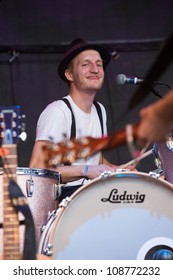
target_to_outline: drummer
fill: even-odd
[[[30,168],[45,168],[44,156],[43,155],[42,146],[49,143],[51,141],[55,143],[63,142],[66,139],[84,137],[88,137],[99,138],[107,135],[106,116],[106,111],[104,107],[101,103],[95,102],[96,93],[102,88],[105,70],[111,60],[111,54],[105,47],[95,44],[91,44],[80,38],[78,38],[71,42],[60,63],[58,69],[59,76],[68,86],[69,90],[67,95],[63,99],[55,101],[48,105],[41,114],[38,120],[36,134],[36,141],[32,153],[30,164]],[[69,196],[77,189],[88,182],[88,180],[96,178],[103,172],[115,172],[117,166],[111,163],[103,156],[101,152],[99,152],[93,156],[86,159],[82,158],[74,161],[72,165],[57,166],[56,171],[60,172],[64,185],[61,192],[60,201],[67,196]]]

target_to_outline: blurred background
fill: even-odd
[[[38,118],[43,109],[52,101],[59,99],[68,94],[68,87],[59,77],[57,71],[58,64],[62,57],[68,43],[77,37],[81,37],[87,41],[101,44],[108,48],[115,56],[106,71],[105,82],[103,88],[97,95],[97,100],[103,103],[107,110],[108,128],[109,133],[124,129],[127,123],[135,123],[139,121],[139,109],[159,99],[151,91],[142,102],[132,110],[128,111],[128,105],[138,85],[117,85],[116,78],[118,74],[122,74],[144,78],[157,58],[160,50],[161,42],[171,34],[173,26],[173,2],[169,0],[130,0],[90,0],[86,1],[74,0],[32,0],[28,1],[22,0],[0,0],[0,103],[0,107],[21,105],[21,113],[26,115],[26,126],[27,138],[25,142],[19,141],[18,146],[18,167],[28,167],[35,138],[36,126]],[[131,158],[127,145],[122,145],[106,153],[107,158],[117,165],[128,162]],[[173,66],[170,60],[170,64],[159,79],[172,88],[173,82]],[[151,154],[139,164],[138,169],[145,172],[155,169],[154,158]],[[167,93],[168,87],[159,85],[155,88],[162,96]]]

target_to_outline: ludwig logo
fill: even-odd
[[[143,203],[145,199],[145,194],[140,194],[137,190],[137,192],[133,194],[126,191],[125,191],[122,193],[118,193],[118,189],[113,189],[110,193],[109,197],[107,198],[102,198],[101,201],[105,202],[118,203]]]

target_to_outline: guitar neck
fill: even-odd
[[[18,214],[12,203],[9,192],[9,181],[12,180],[16,181],[17,179],[16,171],[17,165],[17,151],[16,153],[17,148],[15,144],[9,144],[7,145],[3,145],[3,148],[5,148],[9,150],[9,154],[7,156],[3,157],[3,163],[4,161],[3,168],[3,259],[8,260],[12,260],[21,259],[19,241],[19,223]]]

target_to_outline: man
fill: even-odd
[[[59,65],[58,70],[61,79],[69,84],[69,93],[65,98],[67,104],[62,100],[58,100],[48,105],[44,111],[40,115],[37,126],[36,141],[34,146],[30,163],[30,168],[45,168],[44,156],[42,149],[43,145],[47,144],[51,141],[58,143],[64,141],[64,134],[69,140],[75,129],[75,136],[76,138],[88,136],[95,138],[100,138],[103,134],[107,136],[106,117],[106,111],[102,104],[99,103],[99,109],[94,102],[97,91],[101,89],[104,79],[104,71],[111,59],[111,55],[109,51],[102,46],[94,44],[90,44],[79,37],[70,44],[62,60]],[[115,172],[117,166],[110,163],[103,157],[101,151],[93,156],[86,159],[81,158],[69,166],[61,165],[56,168],[56,171],[60,172],[62,179],[62,181],[65,185],[63,189],[64,193],[61,197],[60,200],[74,191],[89,179],[93,179],[97,177],[105,171]]]

